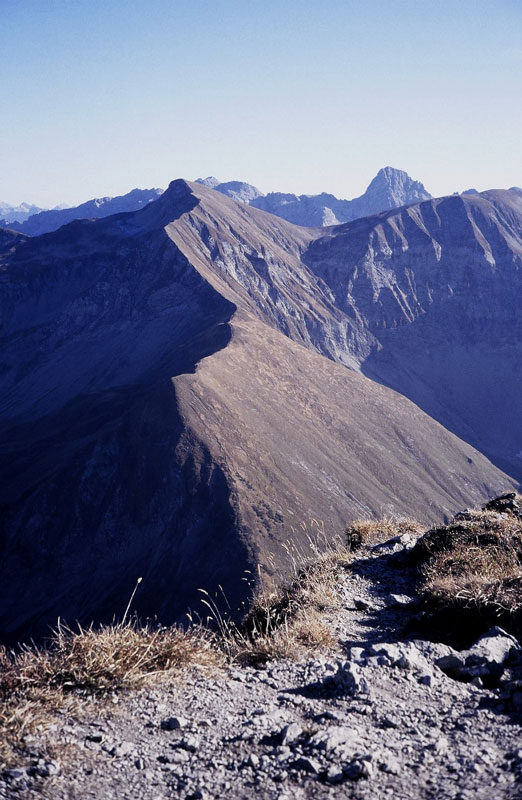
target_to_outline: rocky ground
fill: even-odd
[[[116,798],[120,800],[182,798],[280,798],[328,797],[479,800],[522,797],[522,691],[516,677],[521,670],[522,652],[516,641],[496,628],[466,651],[454,651],[448,645],[421,638],[412,574],[404,558],[413,538],[406,535],[365,550],[341,579],[343,603],[324,612],[340,643],[339,652],[298,662],[274,661],[258,667],[231,667],[211,672],[193,669],[179,685],[153,685],[139,691],[81,705],[79,712],[64,712],[52,727],[26,739],[29,755],[24,765],[5,771],[0,782],[1,798]]]

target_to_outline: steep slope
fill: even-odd
[[[374,338],[371,351],[354,354],[363,372],[403,393],[443,424],[492,458],[502,468],[522,479],[522,423],[520,412],[522,401],[522,318],[519,311],[522,297],[522,196],[512,191],[493,191],[480,194],[446,197],[333,228],[311,244],[303,260],[332,290],[336,305]]]
[[[122,196],[97,198],[86,202],[78,206],[70,208],[62,208],[44,211],[34,212],[23,221],[13,223],[8,226],[31,236],[36,236],[53,231],[66,224],[78,219],[90,219],[106,217],[117,213],[134,211],[157,199],[161,194],[163,189],[134,189]]]
[[[381,169],[369,185],[364,194],[352,200],[342,200],[329,193],[323,193],[316,195],[298,195],[286,193],[272,192],[265,195],[252,185],[237,181],[221,183],[213,176],[196,181],[232,198],[244,202],[301,226],[317,227],[334,225],[393,208],[414,203],[431,197],[422,184],[411,179],[406,172],[389,167]]]
[[[199,586],[217,594],[223,590],[235,610],[248,600],[249,586],[240,578],[248,570],[283,568],[282,543],[302,536],[302,526],[319,517],[331,532],[359,513],[406,512],[432,520],[511,485],[509,479],[480,455],[395,393],[332,361],[372,347],[359,338],[360,326],[333,305],[331,291],[300,259],[318,232],[298,228],[197,185],[176,180],[160,199],[139,211],[96,221],[76,222],[44,236],[28,239],[8,232],[1,267],[2,325],[0,339],[2,357],[0,497],[1,512],[0,627],[5,641],[42,633],[60,615],[70,620],[108,619],[123,611],[138,575],[144,578],[135,601],[138,612],[168,621],[182,618],[187,606],[197,606]]]

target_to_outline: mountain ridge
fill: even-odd
[[[412,202],[430,196],[419,182],[414,181],[403,171],[385,167],[379,171],[363,195],[350,201],[337,199],[334,195],[324,193],[317,195],[296,195],[273,192],[266,195],[250,184],[239,181],[220,182],[215,178],[199,179],[195,182],[211,188],[229,197],[275,214],[296,224],[314,227],[335,224],[359,216]],[[96,198],[74,207],[43,210],[20,221],[1,220],[2,211],[0,206],[0,224],[32,236],[50,232],[76,219],[99,218],[126,211],[134,211],[155,200],[162,194],[162,189],[139,190],[135,188],[123,196]]]
[[[2,306],[2,420],[0,578],[5,589],[0,624],[4,641],[42,635],[58,617],[85,622],[110,618],[128,597],[138,575],[144,578],[136,610],[143,616],[157,615],[163,622],[178,620],[197,603],[199,587],[214,594],[221,586],[234,610],[248,602],[250,588],[239,579],[244,570],[272,572],[274,557],[281,574],[289,561],[283,543],[296,537],[310,518],[321,518],[328,530],[339,531],[348,519],[361,515],[413,513],[434,521],[515,483],[473,448],[443,428],[404,397],[362,375],[357,363],[376,349],[374,333],[335,305],[335,292],[320,274],[316,260],[306,263],[313,244],[333,230],[301,228],[200,185],[178,179],[157,200],[138,211],[74,223],[33,239],[10,233],[0,275]]]
[[[159,197],[163,190],[159,189],[139,189],[135,188],[123,196],[94,198],[74,207],[43,210],[29,216],[18,224],[5,225],[28,235],[36,236],[56,230],[63,225],[78,219],[87,219],[102,218],[110,215],[127,211],[134,211]],[[2,225],[8,220],[1,220]]]
[[[420,182],[412,180],[406,172],[390,167],[383,167],[379,171],[362,195],[351,200],[340,200],[333,195],[325,192],[315,195],[299,195],[277,192],[271,192],[265,195],[252,185],[235,181],[223,183],[212,177],[196,181],[228,196],[279,216],[295,224],[313,227],[339,224],[366,215],[430,198],[431,196]]]

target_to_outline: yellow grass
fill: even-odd
[[[45,648],[25,647],[15,655],[0,647],[0,760],[6,761],[21,747],[24,735],[50,719],[55,711],[65,704],[73,691],[75,696],[101,694],[110,691],[134,688],[159,677],[174,677],[192,664],[217,665],[223,662],[223,656],[212,635],[206,630],[194,627],[187,631],[174,627],[156,629],[136,624],[133,620],[116,624],[86,629],[79,627],[75,631],[60,625]]]

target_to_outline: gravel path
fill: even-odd
[[[212,673],[193,669],[181,685],[157,686],[84,707],[80,717],[63,715],[53,728],[27,741],[33,756],[32,766],[6,772],[0,782],[0,797],[117,800],[184,798],[321,798],[326,797],[455,800],[489,800],[522,798],[522,709],[511,690],[522,660],[521,650],[497,629],[487,641],[487,656],[469,658],[469,676],[482,675],[466,683],[448,676],[436,663],[447,665],[460,656],[445,645],[405,636],[416,610],[411,577],[402,557],[409,541],[407,536],[366,552],[342,578],[343,605],[324,612],[341,643],[339,653],[300,662],[272,661],[264,668],[229,668]],[[38,760],[39,745],[52,739],[55,745],[56,761]],[[504,670],[504,682],[492,690],[481,686],[489,677]]]

